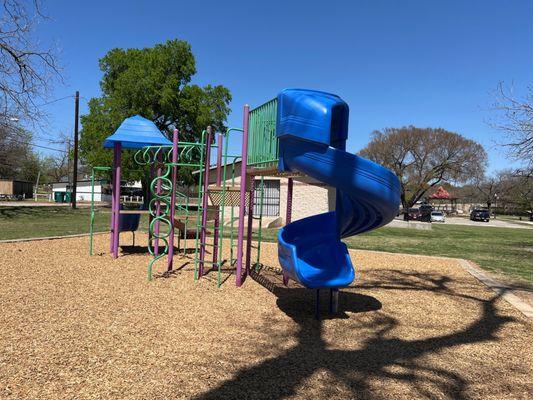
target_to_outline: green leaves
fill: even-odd
[[[103,149],[103,140],[113,133],[125,118],[138,114],[155,122],[159,129],[170,137],[170,132],[175,128],[180,129],[180,141],[196,141],[200,139],[202,130],[211,125],[218,131],[224,131],[226,118],[230,111],[229,106],[231,95],[229,89],[221,85],[200,87],[189,83],[196,72],[195,59],[190,46],[186,41],[174,39],[150,48],[136,49],[111,49],[100,61],[100,68],[104,74],[101,81],[102,97],[90,99],[89,106],[89,114],[81,117],[82,127],[80,146],[81,154],[85,162],[92,166],[97,165],[111,165],[112,159],[111,151]],[[123,157],[124,180],[140,179],[139,174],[129,169],[140,169],[134,162],[132,156],[126,152]],[[191,178],[183,176],[187,181]]]

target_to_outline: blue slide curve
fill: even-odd
[[[278,232],[278,250],[279,260],[285,275],[312,289],[347,287],[354,279],[354,269],[346,246],[341,239],[378,228],[390,222],[398,213],[400,186],[397,177],[389,170],[373,162],[345,151],[348,123],[348,105],[337,96],[322,92],[299,89],[285,89],[278,97],[277,133],[280,154],[279,167],[281,171],[300,172],[337,189],[335,211],[308,217],[286,225]]]

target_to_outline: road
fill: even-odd
[[[512,222],[507,220],[497,219],[492,219],[488,222],[484,222],[472,221],[468,218],[452,217],[447,217],[445,224],[464,225],[474,226],[491,227],[516,228],[533,229],[533,222],[525,221],[520,221]]]

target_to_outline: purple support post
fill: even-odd
[[[286,225],[291,223],[292,214],[292,210],[293,190],[293,178],[288,178],[287,199],[286,220]]]
[[[220,132],[218,135],[217,159],[216,166],[216,185],[221,187],[222,171],[222,167],[221,169],[222,160],[223,136]],[[218,259],[218,246],[219,240],[220,218],[219,220],[221,210],[219,209],[215,217],[214,224],[214,238],[213,261],[213,266],[217,263]]]
[[[236,275],[236,286],[239,287],[242,285],[242,265],[243,251],[244,229],[244,218],[246,202],[246,179],[247,163],[248,141],[249,108],[249,104],[244,106],[243,121],[243,130],[242,153],[241,171],[240,175],[241,177],[239,219],[238,230]]]
[[[219,186],[221,185],[222,173],[222,158],[223,140],[223,136],[220,132],[218,135],[217,162],[216,160],[216,185]]]
[[[177,167],[178,157],[178,130],[174,128],[173,135],[173,139],[172,162],[173,163],[172,170],[172,188],[171,192],[170,213],[170,224],[171,228],[169,238],[169,248],[167,266],[167,270],[171,271],[173,266],[174,244],[174,222],[175,214],[176,192],[177,173],[178,171]]]
[[[159,219],[157,219],[155,223],[154,230],[154,234],[156,238],[154,241],[154,255],[157,257],[159,254],[159,241],[157,238],[159,235],[160,228],[160,224]],[[157,178],[161,177],[162,173],[162,161],[161,159],[162,151],[161,149],[157,155],[157,162]],[[160,200],[156,200],[156,218],[160,218],[161,210],[161,204]],[[156,185],[156,193],[159,197],[161,193],[161,181],[159,178]]]
[[[199,278],[203,275],[203,271],[205,258],[206,234],[207,215],[208,203],[208,194],[209,178],[210,166],[211,146],[212,134],[211,130],[211,126],[208,126],[206,132],[207,130],[206,146],[205,165],[204,180],[203,185],[202,208],[201,234],[200,241],[200,258],[198,278]]]
[[[255,178],[252,174],[249,179],[250,185],[249,200],[247,209],[248,215],[247,233],[246,256],[245,274],[246,276],[250,273],[251,250],[253,229],[253,218],[254,196],[254,184]]]
[[[119,236],[119,229],[120,207],[120,198],[121,176],[121,142],[115,142],[116,159],[115,180],[114,194],[115,202],[114,224],[113,233],[113,258],[118,258]]]
[[[287,199],[286,220],[286,225],[290,224],[291,223],[292,215],[292,211],[293,189],[293,178],[288,178]],[[289,281],[289,277],[283,272],[283,282],[285,286],[287,286]]]
[[[147,200],[148,208],[150,205],[153,197],[151,189],[151,184],[154,178],[155,174],[155,160],[154,158],[154,163],[151,163],[150,166],[149,176],[148,183]],[[152,234],[151,229],[149,229],[148,236],[148,241],[149,247],[152,243]],[[153,217],[149,211],[148,218],[149,220],[148,223],[150,227],[152,222],[153,218]]]
[[[117,148],[116,143],[113,149],[113,160],[112,177],[112,181],[111,190],[112,188],[111,197],[111,207],[110,230],[110,253],[113,254],[114,250],[114,229],[115,207],[115,194],[116,183],[115,178],[116,180],[116,174]]]

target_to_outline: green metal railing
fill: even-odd
[[[149,211],[152,219],[149,225],[149,239],[148,248],[149,252],[153,257],[148,266],[148,280],[152,280],[152,274],[153,266],[156,261],[164,257],[168,254],[169,245],[168,238],[170,235],[172,227],[172,223],[169,218],[171,205],[172,187],[172,182],[170,178],[172,169],[172,163],[166,165],[164,173],[160,176],[155,177],[150,184],[150,189],[152,198],[149,204]],[[164,243],[164,249],[159,251],[160,242]],[[153,243],[155,241],[158,243],[155,247]]]
[[[96,173],[97,171],[108,172],[111,170],[111,167],[103,166],[96,166],[92,168],[91,179],[91,196],[90,219],[90,236],[89,253],[92,257],[93,253],[93,246],[94,224],[95,217],[94,194],[94,186]]]
[[[229,141],[230,132],[242,132],[243,130],[239,128],[230,128],[223,134],[225,139],[223,149],[218,149],[218,145],[212,145],[211,148],[216,148],[222,152],[221,179],[222,184],[221,197],[221,202],[218,206],[218,215],[219,225],[210,227],[213,231],[218,230],[218,241],[211,243],[207,243],[207,234],[205,238],[205,243],[200,243],[201,234],[201,229],[207,229],[207,220],[202,226],[201,215],[198,216],[197,227],[197,242],[195,248],[195,279],[199,278],[199,270],[200,258],[199,260],[200,245],[206,246],[217,250],[216,261],[212,261],[205,259],[201,262],[205,265],[211,265],[213,269],[217,270],[217,286],[219,287],[223,284],[222,273],[222,266],[227,260],[223,260],[223,251],[226,225],[225,227],[226,208],[230,208],[230,219],[229,223],[230,235],[230,258],[229,262],[232,266],[234,262],[234,248],[236,245],[234,235],[235,213],[234,209],[239,207],[236,205],[230,205],[226,204],[227,194],[227,186],[236,187],[236,182],[237,162],[241,159],[241,155],[228,155]],[[209,179],[205,176],[202,180],[202,175],[199,180],[200,190],[199,205],[203,196],[209,196],[210,188],[205,193],[202,184],[204,179]],[[232,181],[229,186],[228,181]]]
[[[247,165],[259,169],[266,169],[277,165],[279,157],[279,142],[276,136],[277,106],[277,99],[275,98],[265,103],[250,111],[249,117],[248,150]],[[258,216],[252,216],[252,219],[259,221],[257,235],[256,256],[256,260],[255,264],[256,270],[260,267],[260,258],[262,238],[262,234],[264,191],[264,177],[261,177],[260,183],[258,188],[259,192]]]
[[[200,218],[202,210],[201,205],[201,186],[203,178],[205,139],[205,131],[203,131],[200,143],[188,142],[178,142],[178,163],[172,163],[173,146],[153,146],[145,147],[135,153],[134,158],[137,163],[141,165],[159,164],[163,170],[162,176],[156,177],[151,181],[150,188],[153,197],[149,205],[149,209],[152,220],[149,225],[149,251],[153,258],[148,265],[148,280],[152,279],[153,264],[168,254],[169,244],[167,239],[174,224],[169,220],[172,188],[171,171],[173,166],[199,168],[199,187],[195,212],[197,222]],[[180,214],[185,215],[184,230],[184,245],[186,254],[187,222],[191,214],[189,196],[176,191],[176,203],[175,208]],[[152,242],[156,240],[162,242],[164,247],[161,252],[156,253]],[[196,233],[196,242],[195,263],[197,263],[198,251],[199,231],[197,226]],[[156,210],[159,205],[160,211],[158,216]]]
[[[279,151],[278,140],[276,136],[277,100],[273,99],[250,111],[249,118],[248,149],[247,165],[259,168],[265,168],[277,162],[279,157]]]

